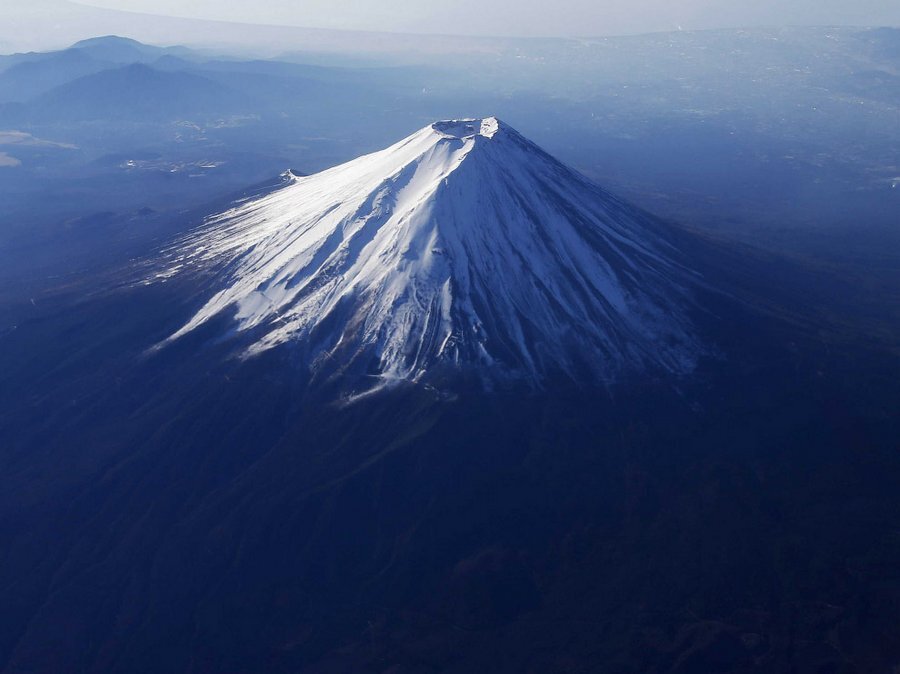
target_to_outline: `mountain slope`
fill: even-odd
[[[26,107],[30,119],[42,121],[77,120],[92,120],[107,117],[128,121],[167,120],[195,114],[207,113],[219,115],[242,108],[241,96],[234,90],[196,74],[185,72],[161,71],[140,63],[107,70],[80,78],[55,88],[32,100]]]
[[[151,64],[162,58],[190,57],[193,52],[183,47],[163,48],[146,45],[130,39],[112,36],[83,40],[66,49],[42,53],[15,54],[7,56],[0,56],[0,100],[22,102],[80,78],[134,64]],[[183,59],[180,69],[184,70],[191,64]]]
[[[0,99],[4,102],[22,102],[76,79],[94,74],[110,67],[110,63],[98,60],[82,50],[65,50],[42,59],[18,63],[0,72]]]
[[[490,378],[538,381],[553,377],[609,381],[627,369],[690,372],[701,349],[687,316],[695,277],[678,262],[678,255],[655,222],[571,171],[497,119],[436,122],[387,149],[309,177],[293,177],[286,188],[222,214],[172,249],[173,266],[162,278],[180,269],[213,269],[211,298],[168,342],[183,336],[219,315],[232,315],[251,355],[288,342],[296,346],[315,375],[364,375],[416,381],[445,370],[486,372]]]

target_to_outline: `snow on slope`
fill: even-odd
[[[472,370],[487,378],[526,379],[535,384],[555,374],[607,382],[626,370],[658,369],[682,374],[692,369],[700,349],[686,314],[692,275],[675,261],[676,253],[646,217],[558,162],[496,118],[437,122],[386,149],[308,177],[290,176],[290,185],[217,216],[174,248],[170,269],[212,269],[214,288],[207,303],[167,341],[176,340],[219,315],[232,316],[248,356],[290,342],[301,352],[313,373],[376,375],[386,379],[420,380],[431,371]]]

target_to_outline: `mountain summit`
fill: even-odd
[[[216,216],[173,248],[171,266],[161,277],[192,268],[210,271],[213,285],[208,302],[166,342],[178,339],[219,315],[231,316],[246,356],[289,343],[297,348],[314,375],[372,375],[381,380],[420,380],[432,374],[469,371],[487,380],[525,380],[536,385],[552,377],[608,382],[628,370],[690,372],[700,348],[687,315],[693,278],[655,220],[618,199],[559,162],[496,118],[438,121],[386,149],[308,177],[289,175],[287,186]]]

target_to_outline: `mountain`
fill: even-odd
[[[67,672],[314,674],[348,672],[657,672],[661,673],[889,672],[900,656],[899,456],[897,450],[900,360],[842,319],[843,280],[662,224],[619,201],[547,156],[509,127],[489,119],[431,125],[392,148],[308,178],[287,177],[281,190],[268,185],[234,205],[203,208],[202,213],[222,213],[185,239],[121,248],[105,225],[88,237],[109,261],[37,283],[4,283],[0,340],[0,670],[4,674]],[[305,384],[305,367],[358,391],[385,363],[419,383],[385,388],[344,405]],[[570,386],[549,376],[580,349],[620,357],[582,375],[614,377],[600,386]],[[274,311],[296,321],[317,289],[329,287],[344,305],[281,334]],[[443,386],[448,377],[477,368],[493,386]],[[573,322],[572,340],[536,346],[561,334],[547,314]],[[316,369],[314,354],[329,348],[348,366]],[[460,323],[455,307],[471,308],[485,331]],[[449,281],[450,312],[428,311]],[[460,337],[452,351],[441,350],[440,329]],[[657,358],[641,329],[661,330]],[[154,225],[153,232],[185,231],[181,222]],[[500,386],[514,376],[543,386]],[[496,343],[524,325],[524,339]],[[605,298],[617,292],[635,301],[617,305]],[[573,291],[603,279],[602,292]],[[331,347],[342,336],[352,344],[346,352]],[[719,358],[696,358],[714,344]],[[386,349],[399,334],[401,353]],[[436,320],[432,340],[421,326]],[[408,339],[422,352],[401,352]],[[664,312],[645,323],[647,308]]]
[[[617,199],[556,160],[496,118],[436,122],[384,150],[308,177],[291,176],[287,187],[222,213],[170,250],[173,270],[210,270],[207,303],[165,343],[171,343],[220,315],[231,316],[245,354],[250,355],[287,343],[297,348],[313,375],[416,381],[451,370],[493,379],[541,381],[562,376],[570,380],[611,381],[626,371],[690,372],[703,348],[690,322],[691,290],[698,282],[658,222]]]
[[[166,55],[178,55],[189,54],[190,50],[182,47],[169,49],[145,44],[132,39],[111,35],[82,40],[72,45],[71,50],[76,50],[89,55],[95,59],[118,64],[149,63]]]
[[[895,197],[896,131],[890,124],[891,64],[865,56],[893,52],[890,32],[876,46],[847,30],[823,29],[804,38],[756,31],[523,44],[497,64],[490,50],[468,59],[434,56],[446,68],[416,86],[400,72],[289,69],[281,64],[206,62],[192,73],[227,86],[223,109],[246,103],[252,110],[173,126],[169,88],[159,87],[160,121],[133,125],[133,101],[88,80],[96,107],[70,123],[64,97],[43,112],[45,124],[3,125],[20,166],[0,172],[0,607],[0,672],[323,674],[327,672],[782,674],[893,672],[900,659],[900,391],[895,250],[884,236],[850,266],[781,258],[712,237],[724,227],[776,245],[766,220],[788,233],[807,221],[821,253],[853,259],[876,207]],[[314,357],[341,335],[365,336],[365,310],[396,294],[401,310],[405,291],[431,297],[442,278],[459,287],[470,279],[468,299],[486,329],[474,334],[451,311],[446,329],[460,331],[459,361],[427,347],[422,359],[391,359],[414,384],[386,387],[348,403],[307,384],[306,372],[355,392],[378,384],[382,341],[335,352],[348,367],[331,367]],[[685,341],[658,348],[687,358],[676,368],[649,351],[643,334],[613,366],[575,372],[602,385],[571,387],[549,374],[578,349],[627,345],[645,316],[630,307],[587,322],[574,312],[589,302],[562,293],[599,277],[664,311],[652,328],[679,329]],[[655,211],[685,224],[659,223],[562,167],[505,128],[425,129],[416,146],[357,163],[358,184],[344,171],[274,182],[288,165],[310,174],[388,145],[429,120],[468,115],[471,110],[493,110],[564,161],[639,204],[685,206]],[[288,313],[304,301],[276,269],[275,259],[301,283],[331,282],[347,306],[276,343],[277,321],[262,303],[251,327],[240,314],[263,291]],[[557,327],[540,312],[550,310],[579,328],[570,342],[552,344],[532,370],[514,340],[479,362],[478,337],[535,325],[522,341],[529,350]],[[535,240],[531,221],[543,216],[597,267],[561,263],[557,241]],[[340,243],[312,245],[292,226],[308,209]],[[370,275],[338,256],[345,232],[359,261],[381,252],[392,267]],[[320,202],[343,208],[336,187],[367,218],[369,238],[350,214],[339,228]],[[432,346],[419,330],[372,309],[373,326]],[[174,339],[218,293],[235,293],[235,301]],[[296,267],[313,248],[340,273],[332,278]],[[827,224],[839,211],[852,216],[845,237],[830,240]],[[282,223],[252,245],[237,236],[263,234],[257,215]],[[415,233],[460,238],[451,245],[420,246]],[[185,70],[189,62],[168,55],[152,69]],[[312,93],[305,74],[344,95]],[[496,299],[504,310],[486,320],[479,304]],[[448,385],[482,372],[485,386]],[[321,186],[321,195],[300,200],[304,182]],[[401,225],[400,203],[418,218]]]
[[[15,101],[22,102],[71,81],[110,68],[111,64],[95,59],[87,53],[80,50],[64,50],[41,59],[26,61],[13,65],[0,73],[0,101],[6,102]]]
[[[226,114],[240,108],[240,96],[228,87],[193,73],[157,70],[140,62],[106,70],[74,80],[45,93],[26,104],[26,114],[30,120],[95,120],[105,116],[128,121],[168,120],[196,114]]]
[[[23,102],[52,89],[88,75],[137,63],[150,64],[164,58],[179,59],[185,69],[191,62],[180,57],[191,58],[194,54],[184,47],[162,48],[115,36],[106,36],[81,41],[66,49],[42,53],[17,54],[0,57],[0,102],[17,101]]]

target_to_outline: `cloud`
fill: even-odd
[[[16,167],[21,165],[21,161],[14,157],[0,151],[0,168],[7,168]]]
[[[65,143],[61,143],[38,138],[28,133],[20,131],[0,131],[0,146],[17,146],[40,147],[52,147],[62,149],[77,149],[77,146]]]

